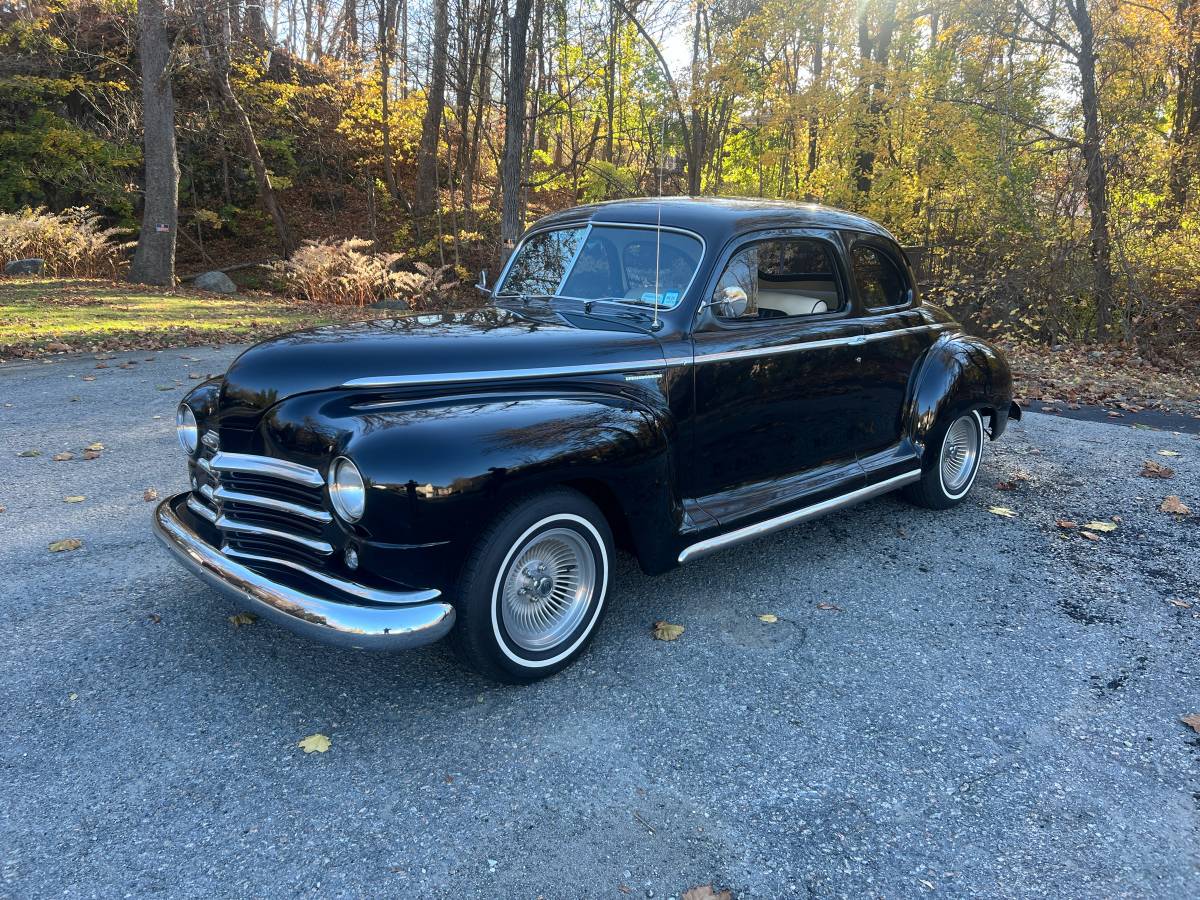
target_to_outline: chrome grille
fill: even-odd
[[[201,452],[196,464],[197,488],[188,499],[188,508],[213,524],[221,533],[223,551],[233,555],[240,553],[310,566],[324,566],[333,553],[329,530],[334,518],[325,507],[323,479],[317,469],[270,457],[221,451],[215,432],[208,431],[201,437]]]

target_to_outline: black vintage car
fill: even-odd
[[[178,436],[188,459],[192,489],[159,505],[155,528],[167,547],[198,576],[265,616],[304,634],[359,648],[410,648],[448,635],[464,657],[486,675],[518,683],[544,677],[570,664],[591,638],[609,600],[614,545],[630,549],[647,573],[659,573],[732,545],[893,490],[926,507],[949,508],[971,491],[986,438],[996,439],[1018,415],[1008,365],[992,346],[963,332],[945,312],[919,303],[910,264],[889,232],[867,219],[830,208],[779,202],[677,198],[612,202],[547,215],[525,234],[482,309],[321,328],[272,339],[243,353],[224,375],[194,389],[179,407]]]

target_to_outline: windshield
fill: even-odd
[[[610,300],[669,309],[680,303],[698,268],[703,250],[702,242],[694,236],[674,231],[613,225],[595,225],[552,230],[533,234],[523,242],[496,296],[556,296],[584,300]]]

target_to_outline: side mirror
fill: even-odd
[[[491,291],[487,283],[487,269],[481,269],[478,282],[473,286],[479,291],[484,294],[489,296],[491,295]]]

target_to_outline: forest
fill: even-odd
[[[860,212],[888,226],[919,260],[924,293],[977,331],[1048,344],[1102,342],[1147,348],[1180,360],[1195,355],[1200,319],[1200,0],[418,0],[18,0],[0,6],[0,215],[76,224],[125,249],[111,269],[132,280],[166,285],[193,272],[271,261],[284,291],[356,304],[400,292],[420,307],[466,296],[479,268],[493,268],[525,226],[544,211],[597,200],[660,194],[752,196],[814,201]]]

